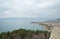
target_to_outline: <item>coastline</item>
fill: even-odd
[[[59,39],[60,37],[60,22],[35,22],[36,23],[39,25],[43,25],[45,27],[49,30],[50,30],[50,34],[51,32],[50,37],[49,39]],[[34,23],[34,22],[33,22],[33,23]]]

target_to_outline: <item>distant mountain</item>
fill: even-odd
[[[57,19],[45,21],[48,22],[59,22],[60,24],[60,18]]]
[[[56,21],[60,21],[60,18],[56,20]]]

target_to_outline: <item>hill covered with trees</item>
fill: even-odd
[[[7,31],[9,32],[4,32],[0,33],[0,39],[48,39],[50,35],[51,34],[47,31],[40,30],[42,31],[36,30],[37,31],[32,30],[20,29],[18,30],[14,30],[11,32]]]

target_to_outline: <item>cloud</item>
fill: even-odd
[[[58,0],[0,0],[0,18],[4,18],[15,17],[31,17],[35,18],[39,17],[42,18],[46,17],[47,19],[47,17],[52,18],[57,17],[55,18],[60,17],[59,12],[60,14],[60,1]]]

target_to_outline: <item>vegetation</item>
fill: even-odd
[[[35,30],[37,31],[32,30],[20,29],[19,30],[15,30],[11,32],[7,31],[9,32],[2,32],[0,35],[0,39],[24,39],[32,38],[32,36],[41,34],[41,33],[45,34],[43,35],[46,36],[48,32],[49,31],[45,31],[41,30],[43,31]],[[26,37],[27,37],[28,38],[26,38]]]

